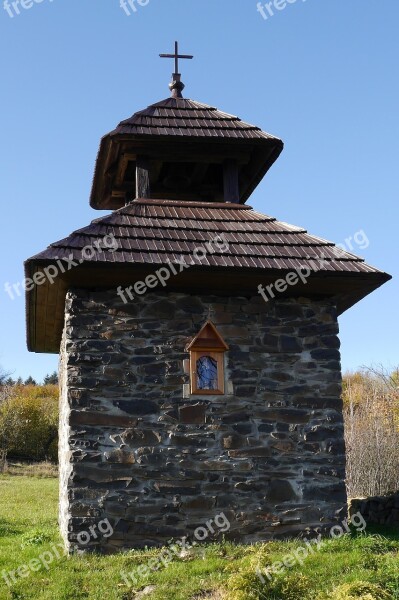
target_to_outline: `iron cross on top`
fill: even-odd
[[[162,58],[173,58],[175,61],[175,74],[179,74],[179,59],[194,59],[193,55],[179,55],[178,50],[178,43],[176,40],[175,45],[175,53],[173,54],[160,54],[159,56]]]

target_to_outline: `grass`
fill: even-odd
[[[58,476],[58,466],[48,461],[38,462],[40,463],[14,462],[10,462],[8,460],[5,469],[5,474],[12,475],[17,475],[30,477],[47,478],[54,478]]]
[[[167,566],[140,578],[134,586],[126,585],[121,576],[121,571],[128,573],[160,554],[161,550],[134,551],[107,557],[93,555],[64,557],[58,547],[60,554],[47,568],[27,572],[27,577],[18,579],[9,588],[0,577],[0,600],[23,600],[32,598],[42,600],[130,600],[143,598],[149,600],[350,600],[399,600],[399,533],[387,530],[378,533],[367,529],[367,533],[347,535],[339,539],[325,541],[321,549],[305,559],[302,565],[297,564],[268,579],[265,575],[263,585],[255,571],[282,560],[303,545],[300,541],[276,542],[246,546],[223,542],[196,548],[176,558]],[[33,468],[20,475],[0,475],[0,576],[3,571],[13,571],[48,552],[60,541],[57,526],[58,481],[53,476],[37,477]],[[48,468],[39,469],[39,473],[48,472]]]

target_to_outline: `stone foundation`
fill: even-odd
[[[61,530],[69,550],[79,548],[78,535],[108,517],[114,531],[110,537],[94,536],[83,547],[90,551],[110,552],[135,547],[163,545],[173,538],[192,536],[194,530],[223,511],[231,526],[225,537],[248,543],[304,533],[310,528],[329,528],[346,506],[345,465],[338,328],[335,308],[330,302],[301,299],[283,299],[265,303],[260,296],[230,298],[154,292],[124,306],[114,291],[104,292],[68,291],[64,337],[61,353],[61,435],[60,440]],[[230,348],[226,355],[226,396],[188,396],[186,341],[196,335],[212,309],[211,318]]]

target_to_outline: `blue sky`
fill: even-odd
[[[150,0],[128,16],[116,0],[23,0],[29,8],[11,9],[12,19],[0,1],[0,47],[2,59],[2,110],[0,114],[1,193],[0,364],[16,376],[41,378],[57,367],[58,356],[27,353],[25,342],[25,312],[23,296],[12,301],[4,291],[4,283],[23,280],[23,260],[103,214],[90,208],[88,201],[99,138],[137,110],[166,97],[173,63],[157,58],[160,52],[172,52],[174,39],[179,39],[181,52],[195,54],[195,60],[181,64],[186,97],[208,103],[258,125],[285,140],[285,151],[248,202],[256,209],[293,224],[304,226],[312,233],[340,243],[361,230],[366,233],[370,246],[353,249],[371,264],[394,275],[395,279],[340,317],[343,369],[354,369],[364,364],[382,363],[388,367],[399,365],[397,303],[398,290],[397,253],[399,126],[398,36],[399,8],[398,0],[306,0],[292,1],[265,20],[257,9],[256,0]]]

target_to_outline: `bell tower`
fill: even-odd
[[[60,353],[60,417],[59,440],[60,488],[60,528],[67,549],[107,553],[167,544],[172,538],[197,539],[207,523],[227,523],[226,537],[248,543],[300,534],[309,529],[329,529],[346,510],[345,453],[342,411],[338,316],[391,277],[309,232],[252,209],[245,203],[284,148],[280,139],[210,105],[184,98],[178,60],[192,58],[181,54],[176,43],[174,54],[165,56],[176,60],[169,97],[134,114],[101,139],[90,200],[92,208],[110,211],[26,261],[28,348],[34,352]]]

